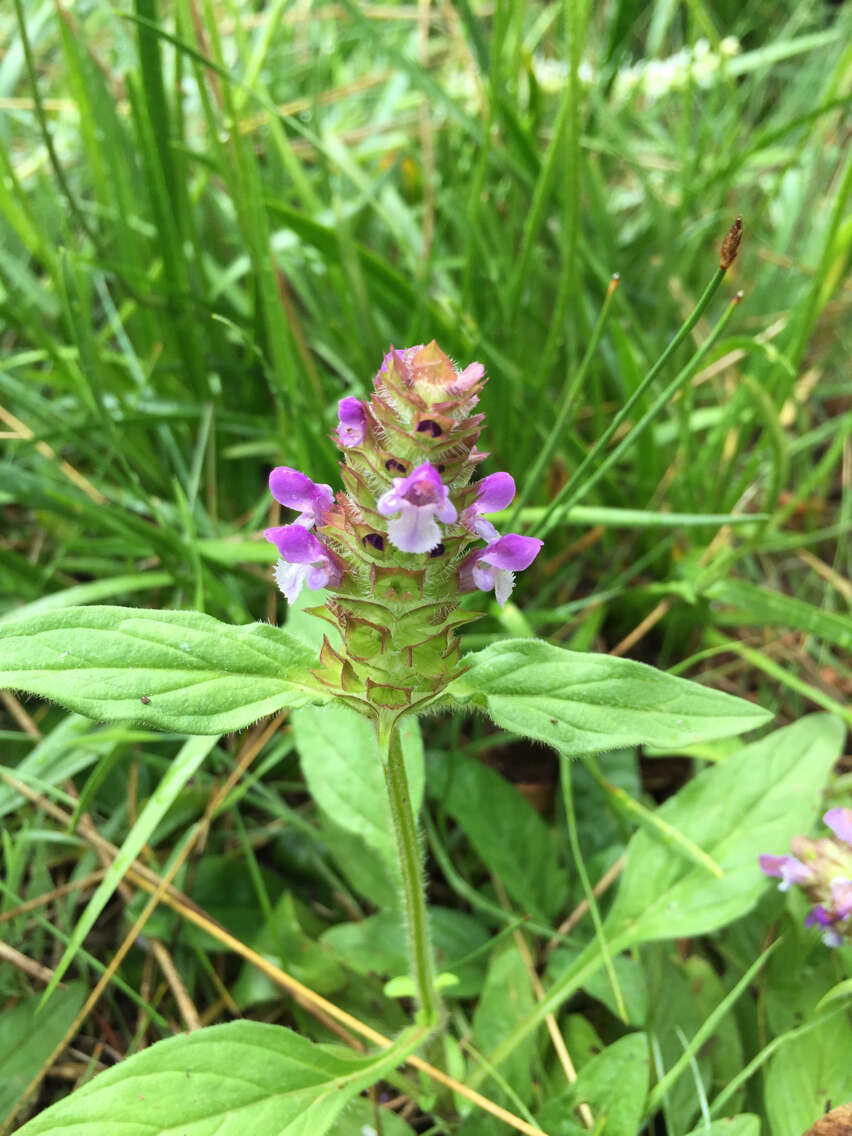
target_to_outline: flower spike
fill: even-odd
[[[279,551],[274,578],[290,603],[304,587],[329,591],[323,606],[312,610],[340,630],[340,646],[325,643],[313,675],[348,704],[372,718],[430,704],[462,670],[455,628],[477,616],[458,610],[464,592],[490,589],[503,605],[512,591],[515,573],[531,565],[543,543],[514,533],[501,537],[486,515],[504,510],[515,497],[515,483],[510,474],[501,471],[473,481],[478,466],[488,455],[476,448],[484,416],[475,412],[486,374],[480,362],[459,369],[435,343],[387,351],[374,378],[372,396],[365,402],[351,396],[339,400],[334,438],[343,451],[341,469],[344,491],[334,496],[332,489],[289,467],[277,467],[270,476],[270,489],[277,502],[298,512],[294,523],[268,529],[264,535]]]

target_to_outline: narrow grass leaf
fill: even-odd
[[[744,580],[726,578],[715,581],[702,591],[705,596],[723,607],[713,610],[714,623],[731,626],[779,626],[802,631],[833,644],[845,650],[852,650],[852,619],[849,615],[823,610],[805,601]]]
[[[168,770],[125,839],[119,851],[77,922],[67,947],[45,991],[44,998],[48,998],[55,989],[93,925],[130,867],[188,781],[193,776],[216,743],[217,738],[208,736],[188,738],[170,765]]]

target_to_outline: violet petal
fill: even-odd
[[[832,902],[839,919],[846,919],[852,912],[852,880],[839,878],[832,881],[831,886],[831,892]]]
[[[299,471],[286,466],[273,469],[269,477],[269,488],[275,500],[286,507],[300,511],[309,524],[315,521],[321,523],[323,514],[332,504],[334,497],[331,487],[325,484],[318,484]]]
[[[337,439],[340,445],[347,447],[358,445],[363,441],[366,434],[367,421],[365,409],[363,403],[356,398],[350,396],[342,399],[338,403],[338,416],[339,424],[337,432]]]
[[[274,570],[274,576],[279,589],[285,596],[289,603],[295,602],[304,584],[308,568],[305,564],[291,564],[279,558]]]
[[[377,501],[376,506],[378,513],[383,516],[391,516],[399,511],[402,505],[402,502],[396,488],[391,488],[384,493]],[[396,481],[401,479],[394,479]]]
[[[437,505],[447,501],[447,490],[442,481],[439,473],[431,463],[427,461],[414,469],[407,477],[400,479],[394,479],[394,486],[399,496],[415,506]]]
[[[852,809],[840,807],[836,807],[826,812],[823,818],[824,822],[834,833],[837,837],[852,845]]]
[[[292,564],[308,564],[321,560],[327,556],[327,551],[322,543],[302,525],[294,524],[270,528],[264,531],[264,537],[276,546],[282,559]]]
[[[809,882],[812,878],[813,874],[811,869],[792,855],[776,856],[764,854],[759,857],[759,865],[766,875],[782,879],[778,890],[787,891],[792,884],[801,884]]]
[[[507,534],[486,547],[482,553],[482,559],[494,567],[510,571],[518,571],[527,568],[535,559],[544,543],[540,539],[513,534]]]
[[[434,506],[416,506],[404,501],[400,501],[400,516],[388,522],[388,537],[392,544],[403,552],[414,553],[428,552],[441,542],[441,532],[434,518]]]
[[[474,506],[476,514],[486,514],[500,511],[508,507],[514,498],[516,489],[514,480],[511,475],[505,472],[497,472],[482,479],[476,486],[478,493]]]
[[[481,538],[490,543],[496,542],[499,538],[499,533],[495,526],[490,521],[485,518],[473,515],[468,517],[471,522],[468,526]]]

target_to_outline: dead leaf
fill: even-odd
[[[834,1109],[825,1115],[803,1134],[803,1136],[852,1136],[852,1103],[848,1103]]]

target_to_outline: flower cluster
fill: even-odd
[[[833,833],[834,837],[815,840],[802,836],[794,837],[792,843],[793,855],[762,855],[759,860],[761,869],[768,875],[780,879],[779,890],[786,891],[794,884],[801,886],[814,905],[806,917],[806,926],[822,927],[824,943],[832,947],[840,946],[846,938],[852,939],[852,809],[839,807],[828,810],[823,819]]]
[[[505,604],[513,588],[515,573],[531,565],[543,542],[520,534],[501,535],[487,517],[508,507],[515,495],[514,478],[502,471],[471,482],[476,466],[488,456],[475,448],[484,416],[472,413],[485,380],[483,366],[476,362],[459,371],[434,342],[387,353],[373,382],[373,396],[366,402],[350,396],[339,401],[335,441],[344,453],[341,469],[344,491],[335,495],[330,487],[286,466],[273,470],[268,484],[276,502],[299,513],[292,523],[267,529],[264,535],[279,551],[274,577],[291,603],[302,589],[329,589],[329,601],[313,612],[336,625],[342,642],[338,649],[326,639],[317,677],[358,706],[403,708],[431,700],[459,671],[455,627],[476,616],[457,610],[462,593],[492,590],[498,603]]]

